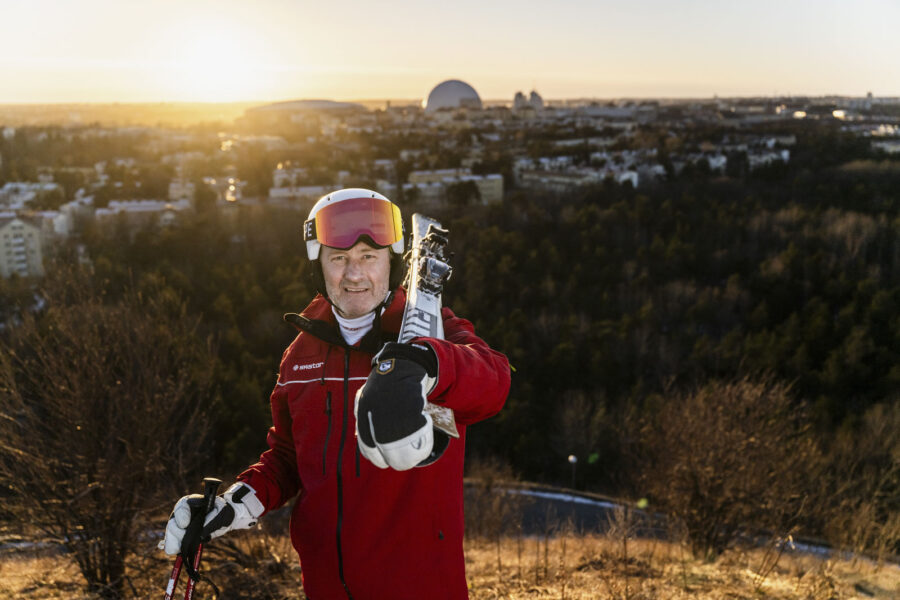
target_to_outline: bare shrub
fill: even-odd
[[[508,464],[493,458],[471,461],[467,468],[465,507],[465,518],[466,536],[495,540],[505,533],[516,532],[521,524],[523,512],[528,503],[528,498],[515,492],[520,483]]]
[[[250,600],[279,600],[285,598],[304,598],[301,592],[300,564],[288,538],[281,530],[273,532],[263,526],[267,520],[263,519],[258,527],[241,535],[220,537],[208,545],[207,573],[210,581],[214,582],[219,591],[217,598],[221,600],[235,599]]]
[[[900,434],[900,402],[895,402],[875,405],[866,412],[857,427],[848,427],[838,432],[827,452],[827,470],[821,482],[824,506],[819,510],[826,520],[823,526],[827,537],[834,545],[861,553],[866,552],[874,554],[879,560],[900,551]]]
[[[0,476],[8,487],[5,508],[18,523],[31,525],[61,541],[77,564],[91,592],[110,599],[123,595],[126,560],[136,539],[147,527],[147,511],[158,510],[185,487],[183,477],[188,468],[204,461],[201,451],[208,425],[202,413],[209,400],[212,355],[207,344],[196,337],[182,306],[166,293],[150,298],[127,292],[121,301],[109,304],[93,293],[90,280],[83,273],[71,272],[49,281],[43,314],[26,314],[0,343]]]
[[[652,503],[683,524],[693,552],[709,557],[717,555],[741,535],[761,533],[788,535],[799,521],[820,461],[802,405],[792,399],[788,387],[766,376],[756,380],[747,378],[731,382],[713,382],[691,393],[671,394],[658,400],[658,406],[648,407],[639,421],[640,446],[635,465],[640,489],[646,492]]]

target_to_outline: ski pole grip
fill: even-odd
[[[188,503],[191,513],[191,519],[184,536],[181,549],[186,560],[190,562],[195,554],[201,541],[201,535],[206,516],[214,508],[217,489],[222,482],[218,479],[206,477],[203,481],[204,487],[204,495],[194,494],[188,497]]]
[[[204,499],[205,507],[204,518],[214,508],[217,491],[222,483],[222,480],[215,478],[203,478],[204,490]]]

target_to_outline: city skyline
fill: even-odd
[[[469,0],[434,6],[395,0],[374,5],[354,1],[329,3],[265,0],[252,5],[235,0],[141,3],[130,1],[89,0],[76,4],[53,0],[6,0],[0,34],[0,103],[151,102],[270,102],[301,98],[348,100],[389,98],[422,99],[439,81],[454,78],[470,82],[485,100],[511,99],[515,92],[536,89],[545,99],[809,95],[900,96],[900,36],[891,35],[890,27],[900,19],[900,4],[886,0],[867,0],[851,5],[831,0],[816,3],[762,1],[728,6],[706,0],[685,1],[674,5],[658,0],[623,3],[565,0],[549,5],[530,5],[504,0],[484,4]]]

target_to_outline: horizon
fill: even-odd
[[[367,98],[292,97],[288,98],[249,100],[229,100],[225,101],[205,100],[111,101],[62,101],[0,102],[0,107],[79,106],[153,106],[176,105],[264,105],[291,102],[320,101],[332,101],[354,104],[399,103],[403,106],[421,105],[425,98],[401,98],[395,97]],[[776,95],[754,94],[725,96],[721,95],[705,96],[630,96],[608,97],[586,96],[562,97],[542,97],[545,103],[572,102],[641,102],[654,101],[677,102],[704,101],[769,100],[795,99],[800,100],[822,100],[834,98],[866,98],[867,92],[856,94],[826,93],[822,94],[790,94]],[[483,103],[489,105],[512,104],[513,98],[482,98]],[[900,99],[900,95],[882,95],[873,94],[874,99]]]
[[[871,92],[873,98],[900,99],[900,90],[894,94],[878,94],[869,90],[855,91],[851,93],[832,92],[814,93],[746,93],[742,94],[626,95],[597,96],[593,95],[579,95],[554,97],[543,94],[540,89],[523,87],[512,92],[508,98],[498,97],[485,97],[478,93],[485,105],[512,104],[515,93],[522,92],[527,94],[535,90],[547,103],[572,102],[629,102],[660,101],[683,102],[692,101],[802,99],[809,100],[835,98],[864,98]],[[104,99],[90,100],[39,100],[5,101],[0,98],[0,106],[6,107],[27,106],[106,106],[123,105],[128,106],[151,105],[263,105],[302,101],[330,101],[350,103],[367,104],[391,102],[406,105],[421,105],[427,97],[427,93],[420,97],[346,97],[300,96],[252,99],[216,100],[166,99],[143,99],[121,100]],[[460,78],[449,77],[441,81]]]
[[[236,0],[161,0],[153,5],[95,0],[74,4],[60,0],[13,0],[0,27],[0,79],[8,83],[0,93],[0,104],[119,104],[272,102],[304,98],[325,98],[340,101],[399,98],[417,101],[440,82],[454,77],[470,83],[484,99],[511,99],[517,91],[537,90],[546,99],[645,99],[856,96],[900,97],[900,38],[890,28],[900,20],[900,5],[889,0],[862,0],[854,5],[828,0],[811,6],[798,0],[767,0],[724,7],[711,0],[689,0],[674,6],[661,0],[613,1],[562,0],[555,4],[523,7],[513,0],[463,0],[455,5],[423,5],[406,0],[390,0],[377,6],[353,0],[327,6],[289,0],[262,0],[251,7]]]

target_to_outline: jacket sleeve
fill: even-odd
[[[292,432],[292,422],[288,401],[288,388],[277,385],[271,395],[272,427],[268,430],[267,441],[269,449],[260,456],[259,462],[247,468],[237,479],[251,485],[268,512],[279,507],[298,493],[302,484],[300,480],[296,463],[296,452]],[[285,353],[286,358],[290,348]]]
[[[456,317],[449,308],[444,307],[442,311],[445,339],[421,338],[414,341],[427,343],[434,350],[438,364],[438,382],[429,396],[429,401],[452,408],[459,424],[468,425],[495,415],[504,405],[510,386],[510,367],[506,356],[492,349],[481,339],[475,335],[472,323],[467,320]]]

